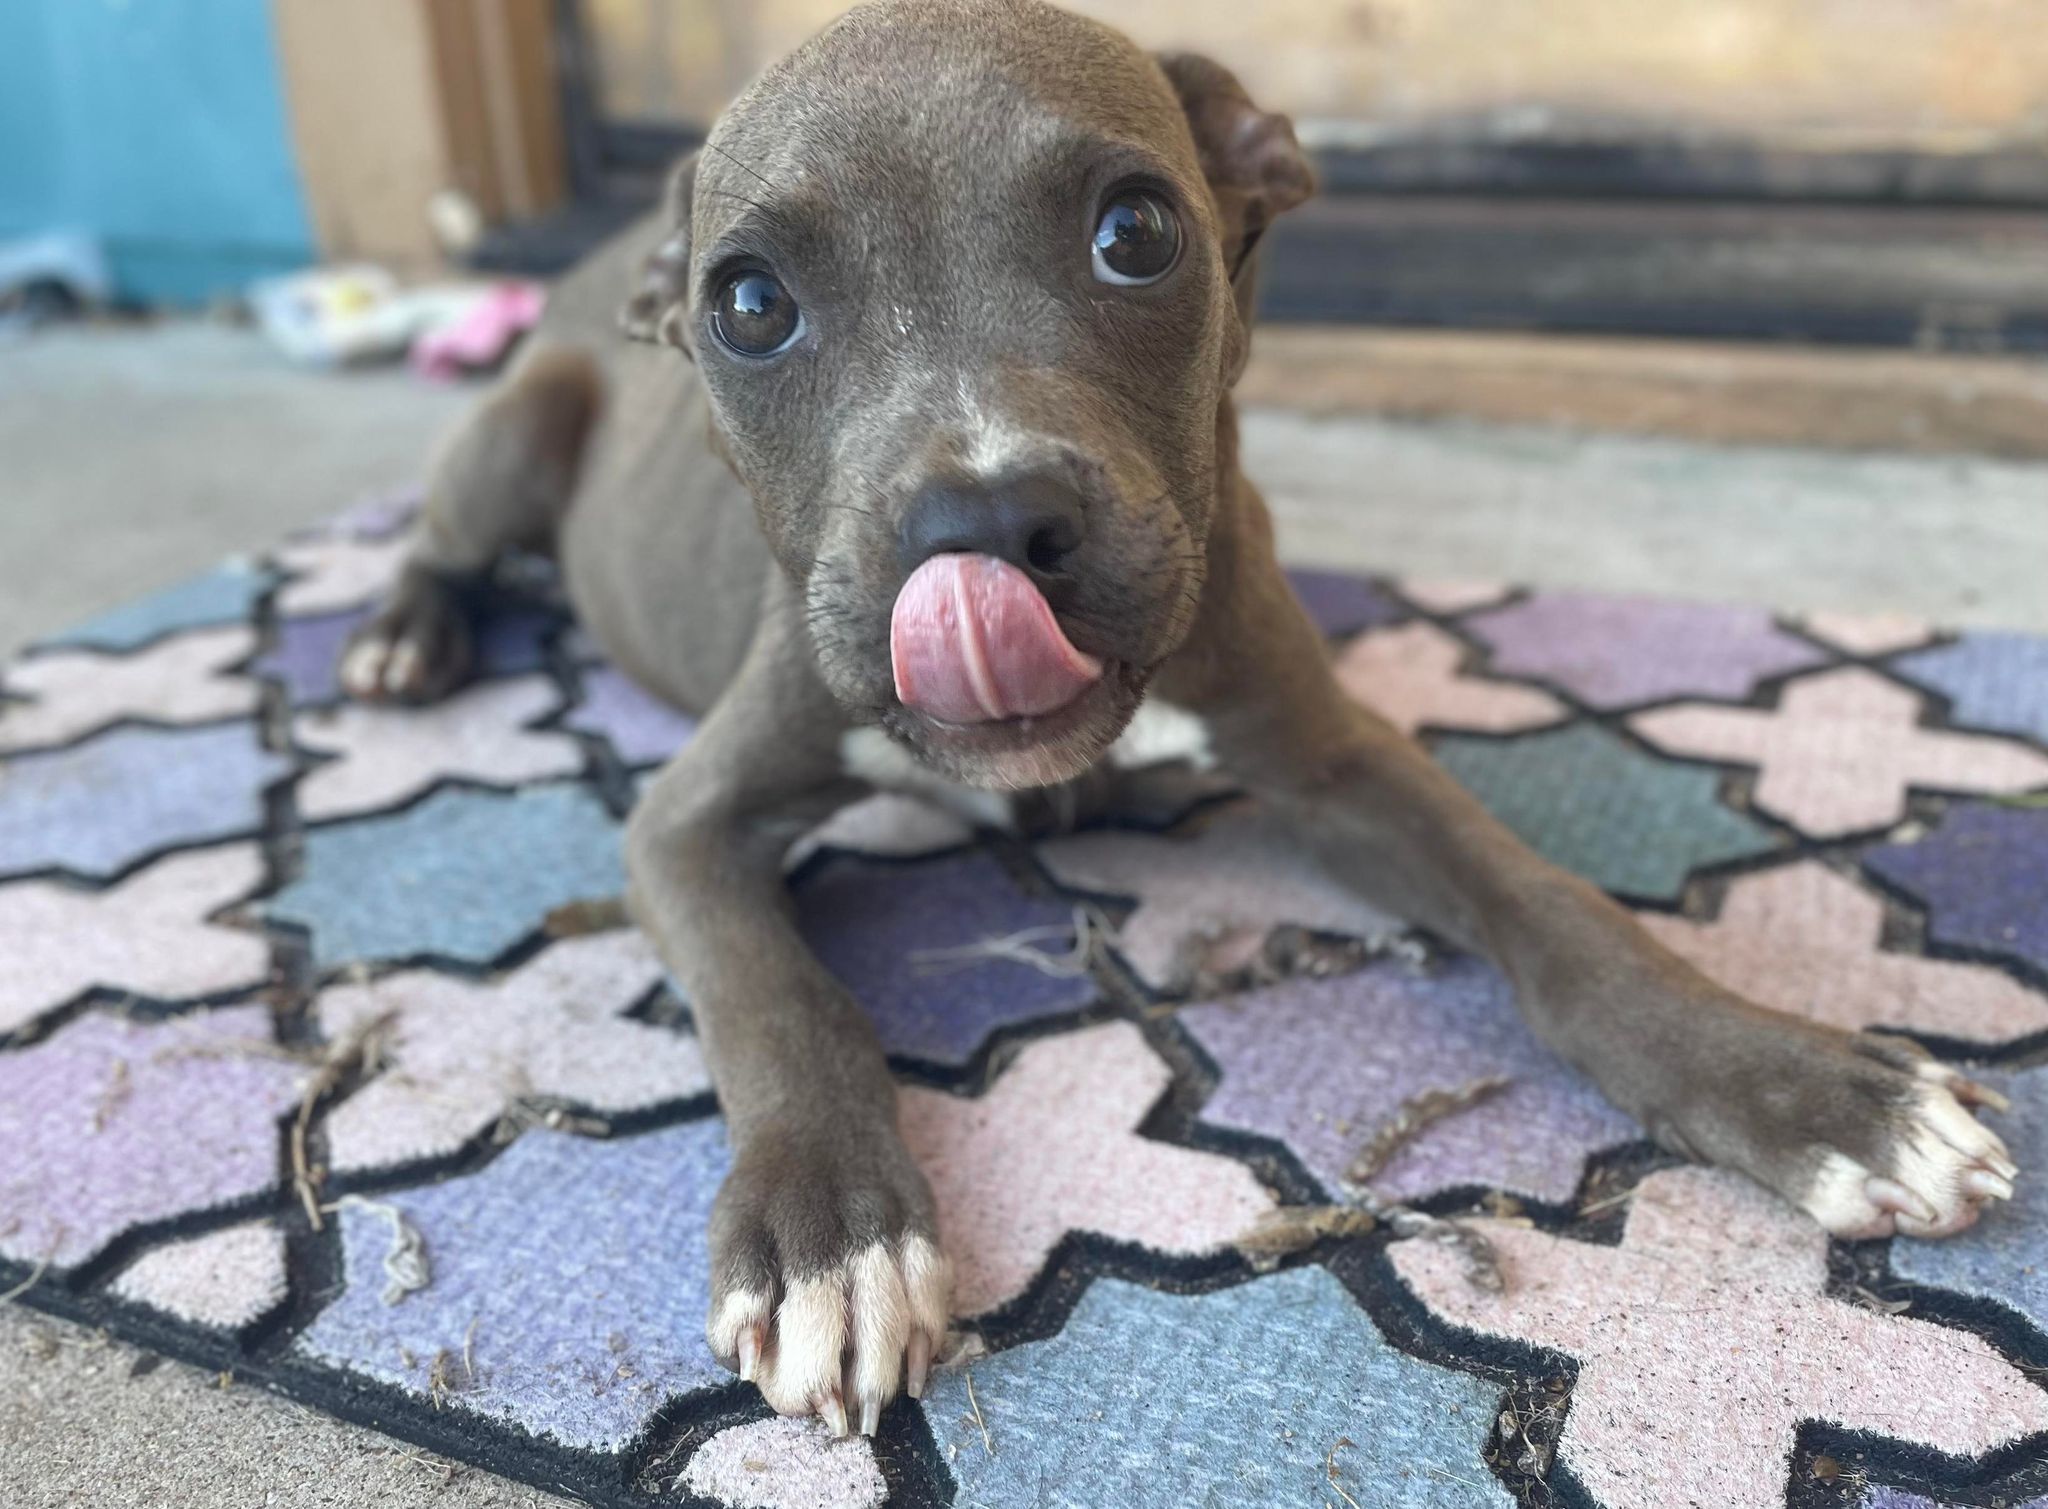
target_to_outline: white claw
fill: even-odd
[[[928,1333],[920,1328],[913,1330],[907,1347],[906,1391],[912,1399],[921,1399],[927,1380],[932,1351],[932,1342]]]
[[[2009,1202],[2015,1190],[2010,1180],[1988,1169],[1972,1169],[1964,1172],[1961,1177],[1961,1186],[1965,1193],[1978,1200],[1993,1199]]]
[[[1937,1221],[1938,1213],[1933,1204],[1916,1192],[1895,1180],[1879,1176],[1872,1176],[1864,1183],[1865,1194],[1878,1209],[1891,1211],[1923,1225],[1929,1225]]]
[[[2004,1094],[1990,1087],[1972,1080],[1959,1078],[1952,1091],[1967,1104],[1979,1106],[1997,1113],[2008,1113],[2011,1109],[2011,1102]]]
[[[358,642],[347,651],[341,664],[340,679],[344,687],[351,695],[360,699],[374,698],[381,689],[382,669],[386,647],[381,641],[371,638]]]
[[[417,645],[410,640],[400,639],[393,646],[384,671],[384,684],[387,692],[402,693],[412,691],[420,679],[424,657]]]
[[[871,1438],[877,1434],[881,1406],[878,1400],[870,1397],[863,1400],[860,1427],[860,1434]]]
[[[834,1388],[823,1395],[815,1402],[816,1412],[832,1431],[835,1437],[845,1437],[848,1433],[848,1420],[843,1399],[838,1389]]]

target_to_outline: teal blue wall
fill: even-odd
[[[0,0],[0,239],[51,227],[94,234],[106,246],[122,296],[149,302],[194,303],[241,288],[253,277],[306,264],[315,251],[292,147],[268,0]]]

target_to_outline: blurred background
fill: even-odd
[[[1293,114],[1326,190],[1269,237],[1259,355],[1244,387],[1253,473],[1276,495],[1289,554],[1332,564],[1864,608],[2048,627],[2048,76],[2048,28],[2033,0],[1082,0],[1148,45],[1202,50],[1235,68],[1261,103]],[[0,7],[0,443],[11,477],[0,512],[0,649],[418,473],[430,442],[530,321],[541,281],[652,201],[662,172],[750,76],[844,7],[827,0],[9,0]]]

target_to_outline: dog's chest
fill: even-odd
[[[1017,825],[1015,803],[1010,794],[967,786],[934,773],[904,747],[877,728],[858,728],[845,733],[840,742],[840,764],[847,775],[879,789],[902,792],[928,800],[974,825],[1014,830]],[[1215,763],[1207,727],[1196,714],[1156,698],[1147,698],[1106,757],[1109,764],[1128,771],[1178,761],[1202,770],[1212,769]]]

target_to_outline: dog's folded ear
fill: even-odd
[[[1231,71],[1207,57],[1189,53],[1167,53],[1156,55],[1186,114],[1202,167],[1223,218],[1224,251],[1233,282],[1240,280],[1261,235],[1274,217],[1308,199],[1315,190],[1314,174],[1286,115],[1260,110]]]
[[[630,339],[671,345],[690,355],[686,332],[692,203],[698,156],[693,152],[674,168],[664,194],[660,213],[667,232],[643,262],[638,286],[621,311],[620,326]]]

